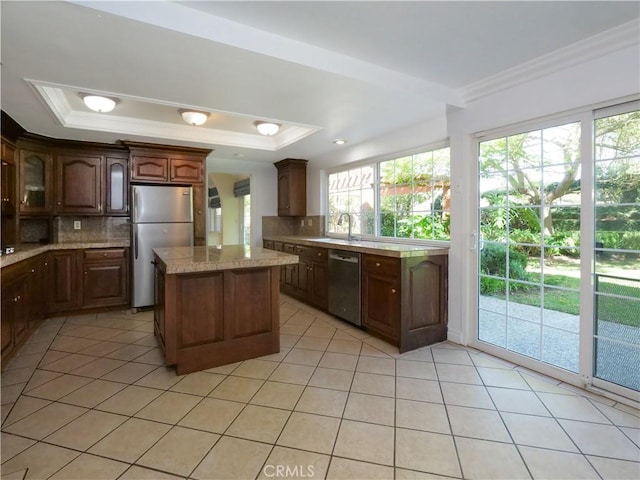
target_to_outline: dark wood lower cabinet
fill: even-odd
[[[108,249],[62,250],[53,250],[2,268],[1,272],[2,334],[1,340],[3,364],[41,322],[48,315],[58,315],[63,312],[80,312],[84,309],[93,309],[119,306],[127,307],[129,303],[128,280],[128,248],[110,248]]]
[[[129,296],[128,291],[128,260],[127,249],[122,248],[118,249],[97,249],[84,251],[82,279],[82,304],[83,308],[110,306],[127,304]]]
[[[6,359],[11,352],[13,348],[22,343],[28,330],[27,304],[29,300],[27,294],[27,284],[23,275],[17,278],[6,281],[3,277],[2,284],[2,335],[2,360]]]
[[[367,330],[377,334],[397,345],[401,353],[431,344],[446,340],[447,336],[447,307],[448,257],[444,255],[429,257],[392,258],[372,255],[363,255],[363,272],[362,295],[363,300],[362,323]]]
[[[285,265],[281,267],[280,287],[282,292],[297,298],[325,310],[328,308],[328,249],[277,242],[263,241],[263,247],[297,255],[299,259],[299,264]]]
[[[220,271],[183,274],[165,274],[159,261],[156,266],[156,304],[154,314],[155,330],[164,351],[166,365],[175,365],[178,375],[279,352],[279,267],[244,268]]]
[[[395,342],[399,339],[399,326],[401,306],[400,283],[400,273],[401,263],[399,259],[369,255],[364,255],[363,260],[362,293],[362,325],[369,330],[378,333]]]
[[[404,352],[442,341],[447,339],[448,265],[448,255],[413,257],[392,257],[381,255],[363,254],[361,258],[362,266],[361,290],[362,304],[361,320],[363,328],[399,347],[400,352]],[[282,292],[326,311],[328,307],[328,249],[264,240],[263,247],[299,255],[299,264],[282,266],[280,284]]]
[[[35,273],[41,273],[38,267],[39,259],[30,259],[2,269],[1,278],[1,292],[2,360],[6,360],[27,338],[30,330],[34,328],[43,318],[40,313],[41,300],[43,296],[43,285],[34,278]]]
[[[78,280],[80,275],[80,267],[78,251],[74,250],[49,251],[48,281],[49,288],[48,291],[48,312],[54,312],[71,311],[79,308],[81,299]]]

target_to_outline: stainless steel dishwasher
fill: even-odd
[[[360,254],[354,252],[338,250],[329,250],[329,289],[328,296],[329,312],[338,317],[357,325],[361,325],[361,312],[360,281],[361,277]]]

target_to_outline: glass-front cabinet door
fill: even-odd
[[[51,154],[23,149],[20,151],[19,200],[20,213],[50,213],[51,209],[51,181],[52,159]]]

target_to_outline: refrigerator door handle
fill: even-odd
[[[137,219],[138,215],[137,189],[135,186],[132,188],[133,206],[133,213],[132,217],[134,222],[137,222],[139,220]],[[136,257],[137,259],[137,254]]]
[[[134,230],[134,259],[137,259],[138,257],[138,242],[139,244],[138,237],[138,227],[135,223],[133,226]]]

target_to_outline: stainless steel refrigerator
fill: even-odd
[[[146,186],[136,185],[131,187],[132,217],[132,238],[131,243],[133,274],[132,307],[137,308],[154,305],[154,283],[153,248],[159,248],[177,246],[193,246],[193,222],[192,187],[160,186]]]

